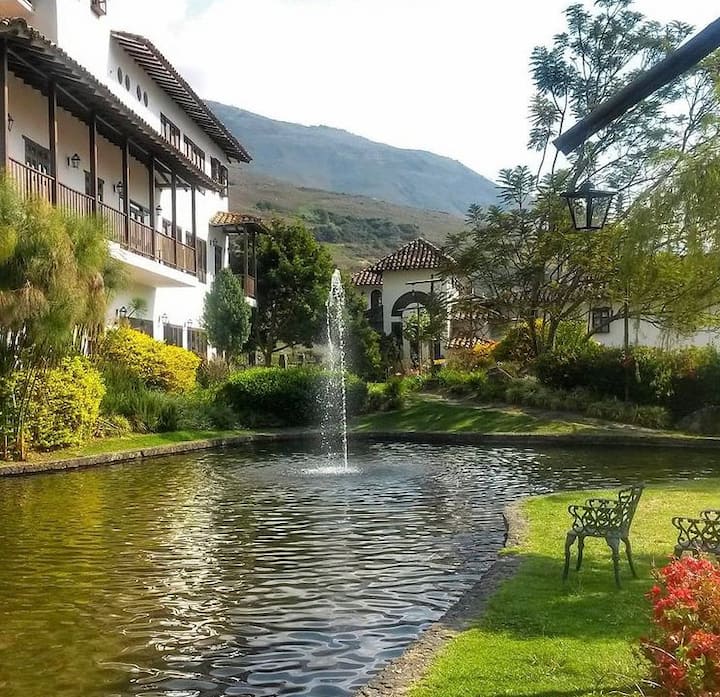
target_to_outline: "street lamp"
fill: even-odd
[[[585,230],[599,230],[604,227],[609,213],[610,204],[615,192],[596,189],[588,179],[577,190],[565,193],[561,196],[566,199],[569,207],[575,229],[580,231]]]

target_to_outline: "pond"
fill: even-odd
[[[427,625],[440,616],[489,568],[504,540],[503,507],[518,497],[567,488],[609,486],[635,481],[708,476],[717,472],[720,454],[682,450],[549,450],[365,443],[353,445],[350,472],[328,469],[321,455],[301,444],[204,453],[78,472],[0,480],[0,693],[5,697],[127,697],[186,697],[300,695],[331,697],[349,695],[412,642]]]

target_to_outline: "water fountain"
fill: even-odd
[[[347,407],[345,341],[346,334],[345,297],[340,271],[336,269],[332,277],[331,286],[326,303],[328,350],[328,378],[325,385],[324,409],[322,423],[322,446],[331,464],[335,465],[339,463],[344,471],[348,471]]]

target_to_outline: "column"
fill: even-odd
[[[49,140],[50,172],[53,178],[51,185],[51,202],[56,205],[58,201],[58,149],[57,136],[58,132],[57,127],[57,90],[55,82],[51,81],[48,87],[48,118]]]

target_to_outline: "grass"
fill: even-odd
[[[411,697],[479,697],[504,695],[519,697],[574,697],[582,695],[637,694],[636,684],[643,676],[643,663],[637,652],[640,638],[648,632],[650,608],[644,594],[652,585],[652,567],[663,565],[672,551],[675,536],[670,517],[719,506],[720,498],[720,479],[715,479],[652,487],[644,492],[632,529],[631,536],[639,578],[633,581],[624,562],[621,570],[624,578],[622,590],[615,589],[609,550],[602,540],[588,540],[582,572],[572,572],[566,585],[561,580],[564,534],[568,525],[567,504],[588,498],[592,492],[573,492],[531,499],[523,506],[529,522],[529,535],[520,548],[508,552],[520,554],[523,561],[517,574],[498,589],[476,626],[453,639],[420,683],[411,690]]]
[[[107,453],[129,451],[179,443],[242,434],[243,431],[224,432],[220,431],[197,431],[189,430],[155,434],[133,434],[121,437],[99,439],[91,441],[79,447],[74,447],[46,453],[30,453],[30,461],[48,461],[104,454]]]
[[[449,432],[552,434],[585,433],[595,433],[604,430],[600,427],[577,421],[541,417],[529,414],[520,409],[512,408],[488,408],[450,401],[427,395],[410,395],[404,408],[396,411],[373,413],[362,417],[355,422],[354,427],[355,431],[410,432]]]

